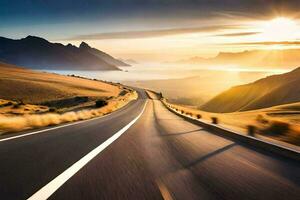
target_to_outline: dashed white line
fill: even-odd
[[[69,179],[74,175],[83,167],[107,147],[117,139],[136,122],[140,117],[143,113],[145,109],[148,102],[146,100],[146,102],[140,114],[128,124],[104,142],[90,152],[75,163],[59,175],[46,185],[43,187],[30,197],[29,196],[28,200],[43,200],[48,198],[58,189]]]

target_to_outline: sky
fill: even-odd
[[[300,41],[300,0],[294,0],[58,0],[0,0],[0,36],[17,39],[31,35],[43,37],[53,42],[70,43],[77,45],[84,41],[97,48],[123,59],[135,59],[139,61],[163,61],[178,60],[194,56],[211,57],[222,51],[234,52],[252,49],[289,48],[298,48]]]

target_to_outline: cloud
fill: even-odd
[[[238,33],[233,33],[219,34],[213,35],[216,36],[229,37],[244,36],[255,35],[260,33],[262,32],[236,32]]]
[[[114,39],[128,39],[147,38],[160,37],[164,36],[175,35],[183,34],[196,33],[204,33],[230,29],[237,29],[241,27],[237,25],[218,25],[216,26],[195,27],[191,28],[184,28],[162,29],[152,30],[138,31],[134,31],[114,32],[100,33],[92,34],[80,35],[64,39],[65,40],[95,40]]]
[[[250,46],[265,45],[300,45],[300,41],[280,41],[278,42],[252,42],[236,43],[223,43],[223,45],[231,45],[246,46]]]

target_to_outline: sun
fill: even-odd
[[[262,33],[261,35],[262,39],[270,41],[282,41],[295,40],[298,34],[300,29],[297,24],[296,22],[291,19],[283,17],[279,17],[263,23],[262,28]]]

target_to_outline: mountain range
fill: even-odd
[[[177,61],[176,63],[185,64],[190,64],[221,65],[230,65],[242,67],[248,67],[271,68],[293,68],[297,66],[300,62],[300,49],[284,49],[282,50],[254,50],[239,52],[220,52],[217,56],[210,58],[194,57],[184,60]]]
[[[237,86],[230,89],[218,95],[214,98],[206,103],[201,107],[202,110],[212,112],[226,112],[245,111],[249,110],[265,108],[273,106],[297,102],[300,102],[300,67],[292,71],[284,74],[270,76],[256,81],[252,83],[244,85]]]
[[[0,38],[0,61],[29,68],[36,69],[59,70],[120,70],[117,66],[129,66],[124,62],[114,58],[108,54],[97,49],[90,47],[87,43],[83,42],[77,47],[71,44],[65,45],[58,43],[52,43],[42,38],[34,36],[26,36],[28,37],[17,40],[1,37]]]
[[[133,64],[131,65],[139,64],[136,60],[132,59],[118,59],[128,64]]]

